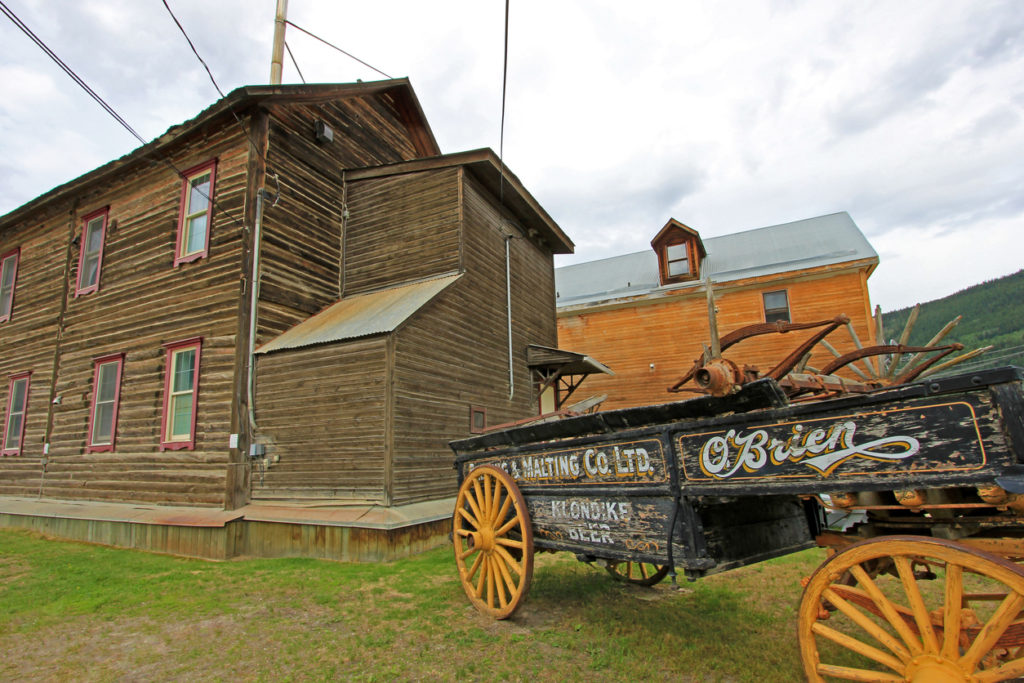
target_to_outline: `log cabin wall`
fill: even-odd
[[[527,344],[555,345],[553,258],[550,253],[526,239],[515,218],[498,206],[496,199],[467,172],[460,169],[457,176],[442,175],[461,187],[463,277],[425,307],[395,335],[394,408],[393,503],[399,504],[453,496],[457,490],[452,454],[447,442],[470,434],[470,407],[485,408],[489,424],[503,423],[538,413],[526,359]],[[510,245],[512,289],[514,396],[510,397],[506,300],[505,234],[513,234]]]
[[[266,444],[268,457],[273,463],[266,471],[254,473],[254,501],[326,499],[386,504],[386,473],[389,456],[386,447],[386,423],[388,338],[382,336],[287,350],[261,355],[258,360],[256,404],[260,441]]]
[[[0,256],[19,249],[15,288],[10,318],[0,324],[0,428],[0,440],[6,425],[11,375],[29,372],[29,390],[24,432],[20,457],[0,457],[0,494],[22,496],[38,496],[43,456],[51,408],[51,387],[63,306],[63,285],[70,262],[71,241],[76,224],[73,203],[61,202],[0,233]]]
[[[158,152],[123,166],[114,178],[82,185],[77,195],[43,203],[31,213],[31,232],[19,227],[5,229],[2,241],[13,240],[21,245],[14,316],[0,327],[0,369],[28,367],[32,371],[23,456],[0,459],[0,482],[11,479],[5,473],[14,470],[20,486],[0,488],[3,493],[73,499],[224,505],[235,366],[238,300],[243,288],[240,275],[248,143],[234,121],[228,127],[207,126],[176,145],[173,152]],[[202,336],[195,447],[191,450],[161,451],[166,343]],[[165,162],[165,158],[181,170],[216,159],[215,198],[207,255],[193,262],[174,265],[183,180]],[[124,354],[114,446],[109,452],[86,452],[96,357]],[[98,290],[77,294],[82,219],[105,207],[107,213]],[[46,441],[50,452],[42,458]]]
[[[348,183],[347,193],[350,216],[345,227],[344,295],[349,296],[423,278],[459,270],[461,265],[460,229],[461,213],[457,167],[374,178]]]
[[[616,376],[594,375],[585,380],[587,394],[609,394],[602,407],[609,409],[671,402],[695,395],[686,393],[669,393],[666,389],[690,368],[709,339],[706,296],[700,286],[656,299],[613,306],[561,310],[558,314],[559,347],[593,356],[610,367]],[[792,321],[814,321],[830,319],[843,312],[849,316],[863,344],[875,343],[864,267],[827,267],[741,281],[715,287],[719,329],[721,335],[745,325],[764,321],[763,292],[787,290]],[[741,342],[722,355],[741,365],[750,363],[767,372],[814,331],[798,331],[758,337]],[[853,350],[854,344],[841,329],[828,338],[842,352]],[[832,358],[814,356],[809,364],[820,366]]]
[[[50,456],[41,493],[46,497],[220,506],[224,504],[238,325],[238,300],[244,292],[241,276],[248,142],[239,127],[232,125],[189,140],[171,159],[177,168],[187,168],[217,158],[208,255],[192,262],[173,266],[183,180],[164,164],[142,165],[81,200],[76,224],[81,230],[81,217],[99,206],[110,206],[99,290],[75,297],[78,261],[76,253],[66,287],[67,309],[64,318],[56,393],[62,400],[54,409]],[[166,344],[201,336],[195,448],[160,451],[166,366]],[[112,452],[85,453],[93,386],[94,358],[124,353],[115,446]]]
[[[290,103],[270,106],[268,174],[278,174],[281,196],[277,206],[266,206],[261,253],[262,260],[257,342],[265,342],[337,300],[341,295],[342,212],[345,199],[342,183],[343,169],[385,164],[416,158],[418,153],[392,99],[387,94],[308,104]],[[320,143],[313,134],[316,121],[324,121],[334,132],[333,141]],[[265,181],[268,192],[276,192],[279,184],[272,176]]]

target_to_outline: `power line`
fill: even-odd
[[[301,27],[286,19],[285,23],[332,48],[389,79],[392,79],[393,77],[337,46]]]
[[[284,46],[290,58],[298,73],[300,78],[304,84],[307,83],[288,44],[285,40]]]
[[[133,128],[101,97],[42,41],[27,25],[10,10],[4,2],[0,0],[0,10],[48,56],[77,84],[88,94],[111,116],[122,126],[137,139],[145,145],[148,141]]]
[[[84,90],[112,117],[145,146],[150,143],[125,121],[123,117],[107,103],[79,76],[62,60],[8,8],[4,2],[0,0],[0,10],[59,66],[70,77]],[[244,228],[244,223],[222,207],[214,198],[200,190],[199,192],[221,212],[237,225]],[[179,178],[188,181],[187,176],[165,155],[158,150],[154,150],[162,162],[172,169]],[[235,119],[240,121],[235,114]]]
[[[208,74],[211,81],[222,99],[225,95],[217,83],[210,69],[198,52],[192,41],[168,4],[167,0],[163,0],[164,5],[173,20],[188,43],[193,52]]]
[[[164,5],[168,12],[187,42],[195,56],[207,72],[208,76],[221,98],[225,98],[225,95],[217,83],[208,65],[198,52],[193,42],[180,22],[177,18],[166,0],[162,0]],[[264,156],[260,148],[252,138],[241,119],[232,107],[228,104],[228,109],[239,125],[244,135],[249,142],[255,152],[262,157]]]
[[[503,205],[504,162],[503,147],[505,117],[507,80],[508,50],[509,8],[510,4],[510,0],[506,0],[505,9],[504,42],[503,75],[501,112],[499,146],[499,158],[502,166],[499,185],[499,200]]]

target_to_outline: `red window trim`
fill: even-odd
[[[210,236],[212,231],[212,212],[214,203],[217,161],[215,158],[193,167],[182,172],[183,179],[179,205],[179,214],[173,267],[177,267],[181,264],[191,262],[208,256]],[[185,256],[181,256],[183,234],[186,216],[186,207],[188,199],[190,180],[195,176],[201,174],[208,170],[210,171],[210,190],[209,195],[210,199],[207,210],[207,226],[204,247],[202,251]]]
[[[27,422],[27,418],[30,395],[31,385],[30,377],[32,372],[28,371],[15,374],[10,376],[9,380],[7,401],[3,419],[4,428],[3,433],[0,437],[0,455],[5,456],[20,456],[23,449],[25,428]],[[3,448],[7,441],[7,432],[9,425],[9,419],[13,395],[13,386],[15,382],[22,379],[27,379],[25,398],[25,402],[21,424],[21,433],[19,434],[18,445],[17,449],[9,449]]]
[[[85,453],[104,452],[110,452],[115,451],[118,414],[120,401],[120,391],[125,353],[114,353],[94,359],[93,389],[90,407]],[[92,445],[94,419],[96,410],[96,394],[99,383],[99,372],[100,366],[114,361],[118,363],[114,397],[111,430],[111,444]]]
[[[82,229],[80,235],[80,250],[76,283],[75,297],[85,295],[98,290],[102,269],[103,259],[105,248],[105,238],[109,215],[109,206],[105,206],[83,217]],[[87,229],[90,222],[99,216],[103,217],[101,232],[101,242],[97,266],[96,283],[87,287],[82,288],[82,279],[87,237]]]
[[[11,298],[8,313],[0,317],[0,323],[9,321],[13,313],[14,307],[15,294],[17,286],[17,277],[20,260],[20,247],[19,247],[0,255],[0,280],[2,280],[3,272],[3,264],[11,255],[15,256],[14,267],[14,275],[12,279],[12,283]]]
[[[197,416],[197,409],[199,390],[201,345],[203,338],[200,336],[174,342],[166,343],[162,346],[166,349],[165,362],[165,371],[164,392],[161,425],[161,435],[160,451],[171,450],[194,450]],[[192,419],[190,429],[190,439],[186,441],[168,441],[166,437],[172,370],[171,364],[174,352],[189,347],[195,347],[196,351],[195,368],[195,378],[192,401]]]

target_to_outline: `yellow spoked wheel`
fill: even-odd
[[[668,575],[670,567],[666,565],[657,565],[652,563],[625,561],[610,561],[606,569],[615,579],[637,585],[652,586],[660,582]]]
[[[805,672],[810,682],[827,680],[940,682],[953,681],[1004,681],[1024,675],[1024,570],[998,556],[971,549],[949,541],[921,537],[893,536],[859,542],[833,555],[814,572],[805,589],[799,611],[798,635]]]
[[[517,610],[527,595],[532,578],[533,562],[532,528],[525,501],[511,477],[500,469],[485,465],[473,469],[460,487],[455,508],[453,538],[455,557],[462,585],[473,605],[480,611],[498,619],[508,618]]]

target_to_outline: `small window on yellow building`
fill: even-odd
[[[787,322],[791,321],[787,292],[784,290],[768,292],[763,293],[763,304],[764,308],[765,322],[776,322],[778,321]]]

